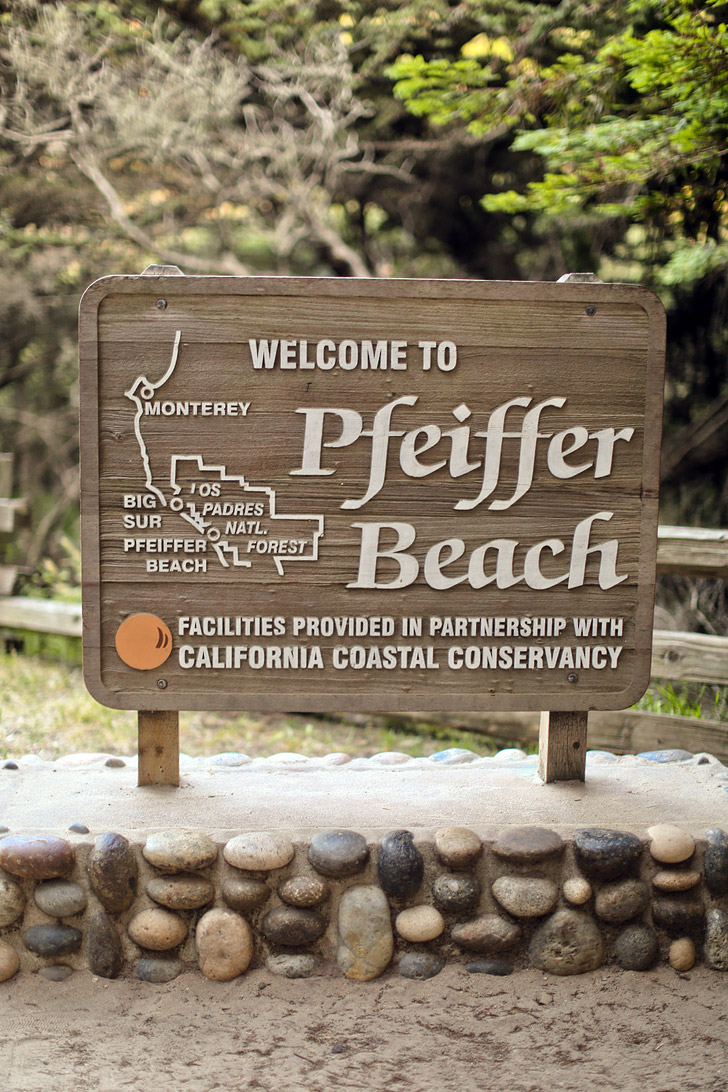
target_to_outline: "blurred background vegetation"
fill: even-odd
[[[728,194],[728,6],[712,0],[545,0],[311,0],[182,0],[57,3],[53,0],[0,1],[0,449],[15,453],[15,495],[27,497],[32,511],[11,547],[26,572],[26,588],[73,596],[78,577],[77,305],[84,287],[107,273],[140,273],[148,263],[174,263],[188,273],[556,279],[567,271],[595,271],[603,280],[640,282],[656,289],[668,309],[668,361],[661,521],[712,526],[728,524]],[[725,587],[710,589],[712,618],[725,612]]]

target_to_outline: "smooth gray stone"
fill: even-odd
[[[37,973],[48,981],[56,982],[60,982],[64,981],[73,974],[73,968],[63,964],[55,964],[40,968]]]
[[[83,888],[77,883],[60,879],[42,882],[37,885],[34,892],[34,899],[37,906],[47,915],[56,918],[63,918],[72,916],[82,913],[87,903],[87,895]]]
[[[644,971],[650,969],[654,964],[657,958],[659,946],[656,932],[650,925],[642,923],[629,926],[620,933],[615,943],[615,960],[622,969],[633,971]]]
[[[198,909],[210,903],[214,897],[214,888],[212,882],[202,876],[192,873],[183,873],[178,875],[168,876],[155,876],[146,883],[146,892],[154,901],[163,906],[175,910],[187,910]]]
[[[704,956],[706,961],[712,968],[724,971],[728,970],[728,912],[714,907],[708,913],[706,919],[704,946]]]
[[[401,956],[397,968],[400,975],[406,978],[418,980],[424,980],[434,977],[442,971],[444,964],[443,959],[431,952],[408,952]]]
[[[282,953],[268,955],[265,966],[271,973],[291,979],[298,979],[309,978],[315,973],[317,966],[317,960],[311,953]]]
[[[176,978],[183,971],[183,965],[181,961],[176,959],[165,959],[149,957],[142,957],[137,962],[135,969],[136,976],[143,981],[156,984],[168,983]]]
[[[563,840],[557,833],[549,829],[535,826],[523,826],[507,829],[500,834],[492,848],[494,854],[513,863],[528,864],[562,855],[565,847]]]
[[[281,906],[267,912],[260,925],[260,930],[270,942],[281,945],[295,947],[312,943],[322,936],[326,928],[326,920],[314,910],[288,906]]]
[[[138,877],[138,864],[132,848],[128,840],[120,834],[109,832],[97,837],[87,863],[87,872],[93,891],[106,910],[115,914],[120,913],[131,906],[137,893]]]
[[[650,902],[650,889],[643,880],[630,878],[611,882],[603,885],[596,895],[594,908],[597,916],[603,920],[611,923],[618,924],[635,917],[644,911]]]
[[[706,845],[704,865],[704,874],[705,882],[711,892],[716,895],[723,895],[728,893],[728,833],[720,828],[711,828],[706,833]]]
[[[377,859],[377,867],[380,884],[387,895],[402,898],[413,895],[421,885],[424,873],[424,862],[421,854],[414,844],[414,835],[408,830],[399,830],[386,835],[380,842]]]
[[[79,834],[86,834],[90,833],[89,828],[85,825],[81,823],[73,823],[68,827],[69,832]]]
[[[480,884],[475,876],[451,873],[445,873],[436,878],[433,884],[433,895],[436,905],[443,910],[456,913],[471,910],[477,906],[480,896]]]
[[[514,969],[513,965],[504,961],[494,960],[478,960],[466,963],[466,971],[471,974],[488,974],[494,976],[507,976],[513,973]]]
[[[42,957],[49,958],[74,953],[80,948],[83,937],[81,931],[70,926],[59,924],[43,924],[29,927],[23,935],[23,940],[27,949]]]
[[[103,911],[97,911],[89,916],[87,924],[87,957],[89,968],[93,974],[110,979],[116,979],[123,969],[124,959],[121,938],[109,914]]]
[[[126,762],[122,758],[118,757],[111,757],[105,761],[105,766],[111,768],[122,768],[126,766]]]
[[[587,828],[575,831],[574,840],[577,862],[582,871],[589,876],[603,880],[615,879],[627,873],[642,854],[642,844],[636,836],[630,833],[599,828]]]
[[[310,863],[318,872],[331,877],[350,876],[362,871],[366,865],[369,857],[369,849],[363,836],[355,832],[347,830],[332,830],[317,834],[312,838],[308,854]]]
[[[496,879],[492,885],[491,890],[494,897],[501,906],[515,917],[524,918],[540,917],[551,911],[558,900],[558,888],[553,881],[535,876],[507,875]]]
[[[571,909],[562,909],[557,911],[538,928],[531,941],[530,950],[531,962],[541,970],[561,976],[580,974],[596,969],[601,965],[604,955],[602,938],[593,920],[585,914]]]
[[[216,844],[203,831],[179,830],[174,829],[153,833],[147,838],[142,854],[149,863],[163,873],[194,872],[205,868],[216,860],[218,853]]]

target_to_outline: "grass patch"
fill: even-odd
[[[406,723],[385,716],[327,717],[304,714],[281,714],[182,712],[180,718],[180,749],[192,756],[239,750],[254,757],[290,751],[316,757],[338,751],[365,757],[381,751],[399,751],[417,758],[451,747],[464,747],[478,754],[491,754],[501,746],[512,746],[479,733],[446,729],[426,722]],[[11,651],[0,655],[0,692],[3,696],[0,725],[0,758],[16,758],[30,752],[50,760],[72,752],[97,751],[125,755],[136,753],[136,713],[109,709],[96,702],[85,688],[80,667]]]

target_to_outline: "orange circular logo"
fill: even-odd
[[[159,618],[151,614],[141,613],[130,616],[122,622],[117,631],[115,639],[116,651],[123,662],[133,668],[140,670],[148,670],[160,667],[168,658],[172,650],[172,635],[168,626]]]

